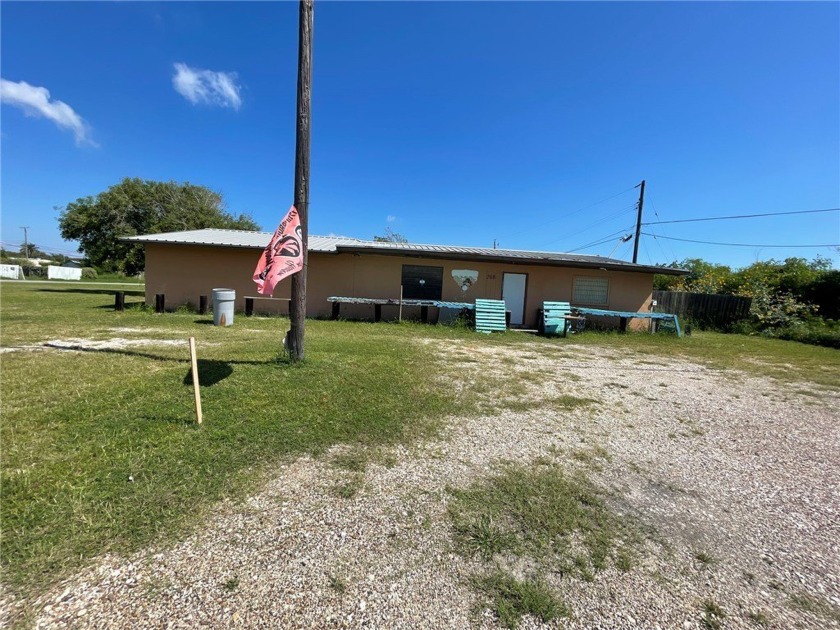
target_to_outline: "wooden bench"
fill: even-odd
[[[571,315],[571,306],[569,302],[549,302],[547,301],[543,303],[543,331],[546,336],[556,335],[567,336],[569,330],[574,320],[579,320],[584,318]]]
[[[258,300],[281,301],[290,302],[290,298],[278,298],[263,296],[245,296],[245,316],[252,316],[254,311],[254,300]]]

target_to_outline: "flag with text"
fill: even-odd
[[[253,276],[258,292],[263,295],[271,296],[276,285],[285,278],[303,269],[304,246],[299,216],[296,208],[292,206],[278,227],[259,260]]]

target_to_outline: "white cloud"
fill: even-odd
[[[97,146],[90,136],[90,125],[68,105],[61,101],[50,99],[50,93],[46,88],[33,86],[23,81],[15,82],[0,78],[0,101],[7,104],[18,107],[30,116],[47,118],[62,128],[71,130],[74,134],[77,146],[85,143]]]
[[[388,215],[386,218],[386,219],[388,223],[392,223],[396,222],[397,218],[396,216],[392,215]]]
[[[241,87],[237,82],[237,72],[219,72],[191,67],[183,63],[174,63],[175,73],[172,79],[174,89],[192,103],[197,104],[201,103],[232,108],[238,110],[242,103],[240,93]]]

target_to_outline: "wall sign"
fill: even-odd
[[[478,279],[478,272],[474,270],[460,269],[454,269],[451,273],[454,280],[460,287],[463,292],[467,292]]]

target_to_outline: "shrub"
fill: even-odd
[[[840,322],[833,320],[825,320],[815,319],[798,325],[779,328],[770,331],[771,336],[782,339],[840,349]]]
[[[36,277],[43,278],[47,277],[47,268],[34,265],[30,263],[22,263],[21,266],[24,273],[25,277],[29,278]]]
[[[98,276],[97,272],[94,268],[90,267],[84,267],[82,270],[82,279],[96,279]]]
[[[750,310],[752,318],[761,329],[768,328],[790,326],[803,321],[807,317],[814,313],[814,307],[798,300],[793,294],[784,292],[775,292],[762,283],[751,287],[749,292],[752,298],[752,302]]]

